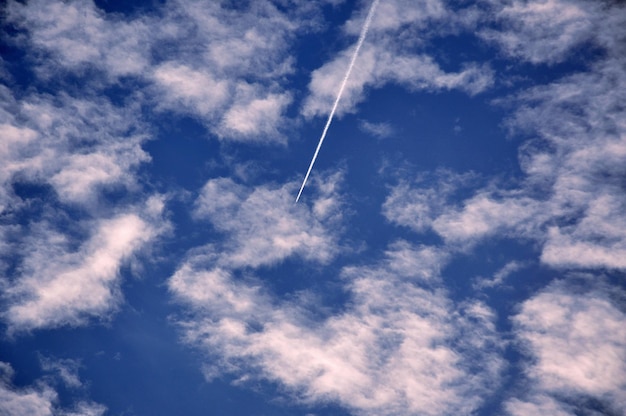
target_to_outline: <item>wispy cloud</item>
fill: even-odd
[[[427,247],[414,247],[404,241],[389,248],[385,258],[378,264],[345,268],[342,274],[351,295],[346,310],[321,321],[314,319],[310,311],[294,302],[279,300],[266,293],[262,286],[249,286],[228,275],[186,264],[170,279],[170,287],[179,299],[188,305],[194,318],[180,321],[185,341],[219,358],[208,365],[207,373],[213,376],[221,372],[232,373],[243,379],[260,377],[279,382],[304,402],[337,401],[361,414],[396,414],[417,413],[431,415],[446,413],[466,414],[480,406],[483,396],[497,385],[502,364],[499,354],[500,346],[493,323],[494,313],[478,302],[467,305],[454,305],[441,287],[438,272],[445,260],[445,254]],[[474,367],[465,361],[465,353],[479,359],[482,364]],[[192,281],[194,285],[180,284]]]
[[[4,306],[3,317],[13,331],[82,323],[86,317],[106,315],[121,298],[118,290],[120,266],[160,233],[165,223],[161,217],[162,200],[160,196],[138,195],[139,183],[135,175],[140,164],[150,159],[141,146],[148,138],[141,124],[135,120],[137,107],[117,107],[107,99],[86,93],[82,99],[63,93],[53,96],[35,93],[16,97],[3,87],[4,100],[0,112],[0,131],[6,138],[0,154],[2,161],[0,176],[3,191],[0,195],[0,206],[6,218],[23,219],[13,225],[1,225],[3,236],[8,237],[1,246],[3,255],[13,259],[16,271],[11,277],[2,276]],[[111,209],[102,194],[112,190],[127,196],[128,202]],[[20,187],[33,187],[34,191],[19,191]]]
[[[529,397],[509,401],[507,405],[512,414],[525,415],[531,411],[549,407],[567,409],[570,403],[585,407],[583,399],[592,397],[608,410],[613,409],[618,412],[626,406],[626,331],[626,316],[611,295],[611,289],[597,284],[584,290],[571,290],[581,283],[562,281],[557,281],[537,295],[523,303],[519,314],[514,317],[515,333],[530,358],[524,369],[532,386]]]
[[[337,222],[340,204],[334,185],[327,183],[321,186],[318,196],[310,208],[293,207],[293,198],[288,198],[288,192],[294,189],[294,182],[281,186],[263,186],[252,188],[241,185],[228,178],[209,179],[196,202],[195,217],[210,220],[218,231],[223,232],[226,236],[224,247],[215,249],[218,265],[228,267],[238,267],[268,265],[295,254],[307,259],[326,262],[336,254],[338,248],[335,236],[328,231],[328,227]],[[335,176],[327,179],[331,184],[341,179]]]
[[[49,224],[41,223],[33,226],[20,274],[16,279],[6,285],[4,298],[8,305],[3,317],[8,323],[12,332],[47,327],[84,324],[88,318],[105,316],[122,299],[119,290],[119,270],[122,264],[156,236],[159,230],[136,213],[127,213],[108,219],[101,219],[91,224],[92,234],[75,251],[70,248],[77,243],[64,233],[55,230]]]
[[[509,186],[505,190],[491,184],[456,206],[446,204],[427,190],[409,190],[403,184],[393,190],[385,206],[393,221],[421,230],[431,228],[450,243],[470,244],[495,235],[538,240],[542,245],[541,261],[555,267],[612,268],[623,269],[626,265],[626,217],[622,214],[626,201],[620,179],[626,159],[624,108],[622,104],[626,99],[622,88],[616,86],[626,84],[622,46],[605,40],[620,30],[624,14],[619,6],[594,11],[593,20],[604,18],[605,24],[592,27],[588,35],[599,41],[606,51],[606,57],[592,66],[590,71],[570,75],[544,86],[531,88],[510,99],[520,106],[507,123],[513,133],[533,133],[536,138],[525,143],[520,153],[520,162],[525,176],[519,186]],[[551,8],[561,3],[547,2]],[[525,11],[514,8],[519,13],[525,16]]]
[[[480,289],[501,286],[508,277],[524,268],[527,265],[523,262],[514,260],[505,264],[502,268],[495,272],[491,278],[487,278],[483,277],[477,278],[474,287]]]
[[[490,2],[498,25],[498,29],[484,29],[479,32],[479,36],[491,42],[498,44],[508,55],[526,60],[536,64],[543,63],[551,64],[562,61],[578,46],[587,41],[593,40],[596,27],[600,22],[599,18],[603,13],[599,10],[602,6],[598,3],[583,1],[550,0],[546,1],[516,1],[510,2]]]
[[[415,42],[408,40],[417,38],[408,34],[417,27],[424,26],[429,22],[449,17],[453,12],[445,7],[441,1],[424,1],[418,6],[413,2],[407,2],[403,0],[393,0],[384,2],[373,18],[371,33],[358,59],[358,63],[346,87],[342,102],[337,111],[338,115],[354,112],[357,106],[365,97],[367,88],[380,88],[389,83],[401,85],[411,90],[426,90],[430,91],[458,89],[473,95],[484,91],[493,84],[493,72],[488,65],[465,62],[460,71],[450,72],[443,70],[433,57],[420,51]],[[342,51],[334,58],[313,72],[309,88],[310,93],[303,105],[302,114],[306,117],[323,115],[331,105],[335,97],[335,93],[342,81],[343,71],[350,59],[350,49]],[[353,34],[358,32],[356,16],[346,23],[346,31]]]
[[[380,123],[376,123],[365,120],[360,122],[359,127],[365,132],[377,138],[383,139],[390,137],[394,134],[394,130],[392,126],[388,123],[384,122]]]
[[[67,408],[59,406],[57,393],[48,385],[44,383],[39,383],[33,386],[18,388],[12,385],[12,380],[14,375],[14,371],[10,364],[4,362],[0,362],[0,413],[7,416],[21,416],[25,415],[42,416],[62,415],[67,416],[102,416],[106,410],[105,406],[93,402],[83,401],[79,401],[71,408]]]
[[[59,378],[67,387],[74,388],[79,388],[83,386],[83,382],[79,379],[78,371],[81,365],[79,360],[65,359],[58,359],[51,357],[40,355],[39,357],[40,365],[43,371],[52,373]]]

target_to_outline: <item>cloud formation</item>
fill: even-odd
[[[0,132],[4,138],[1,154],[0,180],[3,186],[0,195],[0,208],[3,216],[15,222],[1,224],[3,242],[0,246],[6,267],[14,267],[15,274],[2,277],[4,308],[2,316],[12,331],[30,330],[37,328],[84,323],[87,316],[105,316],[119,300],[119,267],[130,257],[158,235],[165,225],[161,217],[162,199],[159,195],[138,196],[136,190],[141,189],[136,173],[140,165],[150,159],[141,146],[148,138],[141,124],[135,120],[137,107],[118,107],[105,98],[85,94],[81,99],[62,92],[56,96],[32,93],[17,97],[2,86],[3,102],[0,111]],[[114,210],[109,209],[106,193],[114,191],[125,196],[132,202],[118,205]]]
[[[555,414],[574,414],[573,405],[585,407],[590,398],[597,400],[608,414],[617,413],[626,407],[626,331],[624,324],[626,317],[623,308],[612,299],[611,289],[604,287],[581,291],[572,290],[576,283],[561,280],[554,283],[537,295],[523,303],[519,314],[514,317],[515,334],[531,359],[525,366],[525,372],[532,386],[527,398],[513,399],[505,404],[512,415],[526,415],[540,410],[555,409]]]
[[[235,374],[243,380],[260,377],[276,381],[305,402],[337,401],[360,414],[420,414],[435,415],[445,413],[468,414],[480,406],[484,396],[497,386],[502,363],[499,353],[501,346],[495,331],[493,312],[480,301],[457,306],[449,300],[439,281],[439,272],[446,255],[429,247],[414,247],[403,241],[391,246],[379,264],[343,268],[342,276],[351,295],[345,310],[319,321],[310,310],[296,302],[282,301],[269,294],[262,286],[251,286],[226,273],[202,268],[187,262],[170,279],[170,288],[179,300],[188,306],[194,318],[180,321],[185,341],[216,357],[206,370],[213,377],[223,372]]]
[[[571,267],[625,269],[626,219],[623,214],[626,200],[621,178],[626,160],[626,125],[624,121],[624,89],[616,86],[625,84],[623,43],[613,43],[606,40],[623,32],[623,6],[614,5],[595,12],[593,19],[604,19],[603,26],[594,26],[590,35],[605,48],[606,57],[593,65],[589,71],[566,76],[547,85],[532,87],[511,98],[518,108],[507,123],[513,134],[532,134],[533,138],[524,143],[520,152],[520,164],[525,176],[517,187],[503,188],[491,185],[477,190],[473,196],[455,204],[447,203],[442,196],[433,196],[433,189],[426,187],[407,188],[406,183],[395,187],[385,205],[387,217],[393,222],[419,230],[432,229],[450,243],[472,244],[495,235],[538,240],[542,246],[541,261],[550,266],[564,268]],[[517,7],[507,11],[525,16],[526,11]],[[550,7],[570,7],[558,2],[547,2]],[[531,18],[528,22],[540,24]]]
[[[73,408],[68,409],[58,406],[58,397],[56,391],[50,386],[44,383],[40,383],[31,387],[17,388],[12,385],[12,380],[14,375],[14,371],[10,364],[4,362],[0,362],[0,414],[8,416],[21,416],[25,415],[40,416],[50,416],[54,415],[71,416],[101,416],[106,412],[106,407],[93,402],[81,401],[76,403]]]
[[[358,58],[353,72],[347,84],[342,101],[337,111],[338,115],[355,112],[358,104],[363,101],[367,88],[380,88],[387,84],[397,84],[414,91],[432,91],[458,89],[472,95],[479,93],[493,85],[493,72],[488,65],[469,62],[464,63],[461,70],[454,72],[448,72],[442,69],[432,56],[418,51],[414,40],[413,31],[424,26],[429,22],[447,17],[452,13],[438,0],[422,2],[418,5],[402,0],[385,1],[373,17],[371,30]],[[351,48],[339,52],[332,60],[313,72],[309,88],[309,95],[303,104],[302,113],[306,118],[328,113],[343,77],[342,68],[346,68],[351,56]],[[358,33],[357,24],[362,15],[346,23],[346,32],[353,34]]]
[[[94,232],[75,252],[71,250],[66,236],[53,230],[42,224],[33,236],[34,240],[29,245],[30,250],[21,268],[20,276],[13,281],[5,291],[4,297],[10,305],[3,316],[11,328],[18,330],[29,330],[37,328],[84,324],[87,317],[104,316],[120,301],[119,284],[119,271],[121,264],[157,235],[157,229],[136,214],[125,214],[113,218],[96,222],[93,226]]]

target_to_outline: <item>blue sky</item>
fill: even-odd
[[[0,415],[316,415],[622,415],[626,406],[626,9],[620,2],[581,0],[380,0],[301,200],[293,203],[351,60],[371,2],[332,0],[217,1],[11,0],[1,5],[0,125]]]

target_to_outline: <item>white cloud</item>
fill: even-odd
[[[141,131],[134,114],[136,108],[117,108],[106,99],[93,97],[85,98],[75,98],[62,93],[55,97],[43,95],[29,95],[18,100],[4,88],[5,100],[0,111],[0,131],[7,139],[0,153],[1,162],[0,179],[6,186],[17,180],[38,183],[47,183],[53,186],[59,198],[66,203],[90,204],[103,187],[131,187],[136,183],[132,174],[139,164],[148,160],[148,156],[140,147],[147,138]],[[0,206],[18,202],[5,191]]]
[[[0,362],[0,413],[4,416],[50,416],[54,415],[73,416],[101,416],[106,412],[106,407],[97,403],[82,401],[75,404],[74,409],[70,410],[58,407],[58,398],[57,394],[51,387],[44,383],[37,383],[32,387],[17,388],[11,385],[14,372],[10,364],[4,362]]]
[[[532,395],[552,395],[552,399],[543,399],[542,407],[562,398],[591,397],[614,409],[623,409],[626,403],[626,314],[611,298],[610,289],[602,288],[582,291],[569,289],[574,283],[566,281],[557,281],[540,293],[522,304],[520,312],[513,319],[516,335],[531,360],[525,365],[525,371],[532,384],[530,403],[513,400],[509,403],[512,414],[528,414],[521,410],[538,405]]]
[[[517,272],[525,267],[526,263],[514,260],[507,262],[504,266],[494,273],[492,278],[485,278],[483,277],[477,278],[474,284],[474,288],[478,289],[494,287],[502,285],[507,278],[512,274]]]
[[[250,3],[250,8],[230,9],[216,2],[190,2],[174,1],[164,5],[164,19],[154,27],[165,27],[161,41],[165,44],[182,43],[188,46],[181,48],[172,48],[167,57],[168,61],[158,65],[150,78],[154,83],[155,99],[161,109],[198,115],[208,128],[221,139],[265,143],[284,143],[286,138],[282,129],[287,108],[291,101],[290,95],[285,89],[286,75],[293,73],[293,59],[288,53],[288,46],[296,30],[305,30],[308,24],[298,25],[298,14],[308,6],[298,5],[288,12],[282,12],[269,2],[261,1]]]
[[[206,352],[212,357],[205,370],[206,376],[212,378],[224,373],[233,373],[242,382],[260,377],[278,382],[296,397],[305,402],[335,401],[361,414],[414,414],[435,415],[444,413],[469,414],[480,405],[485,394],[497,385],[502,364],[499,354],[500,344],[495,332],[493,313],[482,303],[455,306],[440,287],[438,272],[445,260],[445,253],[426,247],[414,247],[404,241],[391,246],[381,264],[344,268],[343,278],[350,292],[350,300],[343,311],[320,320],[307,307],[296,301],[281,301],[268,294],[261,282],[254,283],[236,278],[226,269],[207,268],[204,257],[198,256],[184,263],[169,281],[169,287],[179,301],[187,305],[192,313],[192,318],[180,321],[185,341]]]
[[[459,89],[473,95],[483,91],[493,84],[493,72],[488,65],[480,65],[468,62],[464,63],[459,71],[453,72],[444,71],[432,57],[420,51],[417,44],[423,43],[415,39],[429,38],[434,34],[424,30],[426,25],[449,17],[454,13],[438,0],[430,0],[417,3],[401,0],[381,2],[374,15],[371,27],[346,87],[337,111],[338,115],[355,112],[357,105],[364,99],[367,88],[379,88],[389,83],[399,84],[411,90],[425,90],[429,91]],[[305,101],[301,111],[305,118],[327,114],[333,103],[351,57],[353,47],[351,46],[313,72],[309,88],[309,95]],[[346,31],[353,35],[358,33],[363,17],[361,12],[356,12],[358,17],[349,21],[346,25]],[[421,29],[420,35],[414,32]]]
[[[559,62],[566,58],[576,46],[593,39],[596,25],[601,23],[596,19],[601,14],[596,12],[594,2],[569,0],[537,0],[525,1],[516,0],[512,2],[492,2],[495,9],[495,19],[502,28],[496,29],[485,29],[478,32],[479,36],[491,42],[498,44],[508,55],[521,58],[536,64],[541,63],[554,63]]]
[[[157,109],[192,115],[201,119],[210,130],[220,138],[268,143],[283,143],[287,140],[282,127],[291,95],[286,90],[287,76],[294,71],[294,59],[289,53],[289,45],[298,31],[307,31],[315,27],[323,3],[293,2],[282,12],[270,1],[256,1],[243,8],[230,8],[214,1],[168,1],[148,16],[112,14],[99,9],[91,0],[66,1],[32,1],[23,5],[12,0],[7,12],[12,23],[25,30],[25,35],[18,39],[36,52],[37,74],[42,79],[50,79],[70,73],[81,76],[91,71],[87,86],[101,90],[104,85],[120,82],[120,78],[132,77],[141,91],[136,99],[154,105]]]
[[[1,255],[11,257],[16,267],[15,275],[2,277],[3,295],[7,303],[2,314],[12,331],[79,323],[87,317],[106,313],[119,301],[118,284],[118,269],[122,263],[159,233],[163,226],[158,207],[154,209],[157,197],[132,195],[139,187],[135,174],[138,166],[149,158],[140,146],[147,138],[136,118],[136,107],[117,107],[105,99],[86,94],[80,99],[63,93],[53,96],[34,93],[15,98],[4,86],[1,91],[4,97],[0,111],[0,133],[7,139],[0,148],[0,206],[8,220],[26,215],[26,222],[2,227]],[[103,190],[125,191],[132,201],[145,200],[146,207],[124,203],[112,209],[101,197]],[[33,185],[44,191],[22,194],[14,192],[22,185]],[[67,209],[75,209],[70,219]],[[32,206],[41,207],[33,211]]]
[[[309,210],[304,204],[297,205],[293,203],[296,183],[291,183],[281,186],[261,186],[253,189],[239,184],[228,178],[211,179],[204,187],[196,203],[195,214],[197,218],[210,220],[215,228],[226,235],[225,248],[215,250],[218,257],[217,263],[220,267],[235,268],[250,266],[270,265],[292,255],[298,255],[306,259],[324,262],[329,261],[337,252],[336,236],[328,232],[328,226],[338,221],[332,217],[338,215],[339,202],[332,183],[340,179],[336,177],[330,177],[327,184],[321,187],[319,195],[314,201],[313,209]]]
[[[473,173],[459,174],[440,169],[432,175],[419,175],[413,183],[407,180],[401,180],[399,184],[392,187],[388,196],[383,204],[382,211],[387,220],[395,224],[409,227],[414,231],[420,233],[430,229],[433,225],[433,221],[446,209],[449,202],[459,188],[469,185],[475,179]]]
[[[9,305],[3,315],[9,326],[10,331],[26,331],[39,328],[82,324],[90,317],[106,316],[120,300],[119,285],[119,270],[121,265],[159,234],[158,218],[142,218],[139,213],[129,212],[112,218],[97,220],[90,224],[89,238],[76,249],[70,248],[77,243],[70,235],[56,231],[50,224],[44,222],[31,225],[31,233],[27,239],[26,250],[18,277],[7,283],[4,296]]]
[[[451,209],[445,212],[433,221],[433,229],[447,240],[454,242],[478,239],[500,232],[506,232],[512,229],[517,231],[516,235],[523,236],[526,230],[533,227],[533,221],[538,214],[536,201],[529,198],[499,198],[488,193],[480,193],[465,202],[460,210]]]
[[[81,365],[79,360],[65,359],[57,359],[53,357],[48,357],[39,355],[39,359],[40,365],[43,371],[52,373],[56,376],[58,376],[65,385],[71,388],[79,388],[83,386],[83,384],[79,377],[78,372]]]
[[[520,149],[520,164],[525,175],[517,186],[501,189],[493,184],[479,190],[456,207],[432,190],[401,184],[393,188],[384,208],[385,215],[393,222],[410,227],[420,232],[432,229],[450,243],[470,244],[494,236],[537,240],[542,246],[541,261],[553,267],[603,268],[624,269],[626,254],[626,199],[622,177],[626,163],[626,115],[623,104],[626,98],[622,85],[626,84],[623,45],[607,40],[621,35],[626,24],[621,6],[613,5],[603,9],[585,9],[592,20],[605,22],[593,28],[593,37],[602,41],[606,54],[587,71],[568,75],[547,85],[535,86],[508,100],[518,106],[507,124],[513,133],[531,134],[533,138],[525,142]],[[551,1],[544,3],[546,7],[557,4]]]
[[[155,68],[153,75],[157,85],[164,90],[162,105],[166,105],[170,108],[176,108],[180,111],[180,105],[185,109],[190,110],[206,117],[219,110],[226,100],[229,93],[227,80],[216,80],[210,73],[195,70],[184,65],[171,62],[166,62]]]
[[[224,115],[218,133],[222,137],[230,137],[236,140],[245,140],[258,135],[264,135],[267,137],[275,137],[278,141],[284,142],[285,138],[279,134],[279,127],[285,110],[290,101],[289,94],[269,94],[264,97],[255,97],[254,90],[247,85],[243,89],[247,92],[242,95],[252,95],[248,102],[241,99],[229,109]],[[252,94],[248,93],[251,89]],[[241,91],[242,87],[237,89]]]
[[[432,57],[422,54],[412,54],[399,50],[393,33],[382,36],[368,38],[362,48],[352,73],[346,85],[337,113],[339,115],[356,111],[356,106],[365,98],[365,91],[367,87],[379,88],[389,83],[399,84],[411,90],[421,90],[460,89],[472,94],[480,93],[493,83],[491,68],[468,63],[460,72],[449,73],[442,70]],[[309,88],[310,94],[305,101],[302,112],[305,117],[310,117],[326,114],[332,106],[351,56],[351,49],[340,52],[338,57],[313,72]]]
[[[533,416],[540,415],[563,416],[573,416],[574,414],[571,410],[570,406],[559,401],[552,397],[545,395],[536,394],[524,399],[526,400],[512,399],[508,400],[505,404],[505,408],[508,414],[512,416]]]
[[[363,120],[359,124],[360,129],[365,132],[377,138],[381,139],[390,137],[394,134],[394,130],[392,126],[388,123],[384,122],[380,123],[376,123]]]
[[[56,1],[35,0],[24,4],[13,1],[9,2],[8,13],[10,20],[28,29],[30,38],[35,51],[42,53],[46,60],[37,68],[41,76],[48,77],[53,76],[57,68],[76,71],[94,67],[102,70],[107,74],[113,77],[142,74],[149,62],[150,50],[148,46],[152,35],[149,27],[142,20],[125,21],[117,16],[108,15],[96,8],[92,1],[80,0],[66,2]]]

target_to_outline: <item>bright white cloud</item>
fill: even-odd
[[[88,70],[102,76],[92,76],[88,86],[98,89],[107,84],[119,82],[120,78],[131,77],[148,89],[149,94],[138,94],[136,99],[155,105],[157,109],[193,115],[200,118],[209,129],[220,138],[258,142],[285,143],[282,127],[291,96],[285,89],[286,75],[292,73],[294,60],[288,53],[289,44],[297,31],[311,30],[315,25],[321,5],[295,1],[287,11],[281,11],[269,1],[255,1],[245,8],[230,8],[213,1],[170,1],[160,6],[158,11],[149,16],[107,14],[89,0],[61,1],[32,1],[24,4],[12,1],[8,8],[8,16],[13,23],[26,30],[25,44],[37,51],[38,75],[42,78],[53,78],[67,71],[80,74]]]
[[[9,2],[8,13],[10,20],[28,29],[34,50],[50,57],[37,68],[41,76],[52,77],[57,68],[68,70],[79,71],[89,68],[98,68],[113,77],[142,74],[149,62],[150,48],[148,47],[152,34],[147,23],[141,20],[125,21],[116,16],[107,15],[95,7],[94,2],[87,0],[79,0],[67,2],[36,0],[23,4],[13,1]]]
[[[27,240],[27,248],[19,276],[11,282],[4,282],[7,287],[4,296],[8,303],[8,309],[3,313],[11,331],[25,331],[38,328],[83,324],[87,318],[105,316],[120,301],[119,284],[120,279],[119,272],[121,265],[157,235],[160,230],[150,222],[158,223],[158,218],[142,217],[137,213],[126,213],[112,218],[95,221],[90,225],[90,237],[74,250],[70,247],[77,243],[67,234],[56,231],[51,225],[44,222],[32,226],[32,233]]]
[[[265,186],[250,188],[238,184],[227,178],[211,179],[204,187],[196,203],[195,217],[210,220],[218,231],[223,232],[226,237],[225,247],[221,249],[216,248],[217,263],[220,267],[235,268],[249,266],[271,265],[292,255],[298,255],[306,259],[327,262],[336,254],[338,248],[336,237],[326,228],[337,221],[339,202],[332,183],[339,181],[339,177],[331,177],[326,184],[321,187],[320,192],[314,203],[314,209],[310,210],[302,205],[293,205],[294,183],[290,183],[281,187],[271,187]]]
[[[387,220],[395,224],[408,227],[414,231],[420,233],[430,229],[433,225],[433,221],[447,209],[450,200],[458,189],[470,185],[475,176],[471,173],[461,174],[441,170],[432,175],[422,175],[416,178],[414,183],[407,180],[402,180],[396,185],[392,187],[390,192],[382,207],[382,211]]]
[[[593,40],[596,25],[601,24],[598,18],[603,14],[596,12],[594,2],[570,0],[516,0],[512,2],[492,2],[495,9],[495,19],[501,27],[497,29],[487,29],[479,31],[479,36],[491,42],[498,44],[508,55],[521,58],[536,64],[541,63],[553,63],[562,61],[576,47],[587,41]]]
[[[164,92],[160,105],[165,105],[170,108],[184,109],[198,113],[203,116],[210,116],[224,105],[229,93],[227,81],[215,79],[210,73],[195,70],[184,65],[171,62],[167,62],[156,67],[153,74],[156,83]]]
[[[564,403],[560,402],[554,398],[546,395],[535,394],[525,399],[526,400],[512,399],[508,400],[505,404],[505,410],[512,416],[531,416],[540,415],[563,416],[574,416],[571,407]]]
[[[137,121],[134,107],[116,107],[106,99],[85,94],[84,98],[77,98],[61,93],[57,96],[31,94],[16,98],[3,87],[4,99],[0,111],[0,132],[6,140],[0,150],[0,180],[3,190],[0,194],[0,205],[8,219],[28,213],[27,221],[19,226],[2,226],[1,254],[12,258],[18,267],[15,276],[2,276],[3,294],[7,303],[2,315],[11,328],[16,331],[83,322],[85,317],[107,312],[119,301],[118,284],[118,270],[121,264],[146,243],[153,240],[163,225],[156,202],[160,197],[139,197],[146,201],[146,207],[119,206],[112,212],[100,198],[104,189],[131,192],[139,187],[135,175],[138,166],[149,158],[140,146],[147,138]],[[22,194],[14,192],[22,185],[35,186],[46,191]],[[68,206],[81,211],[72,215],[69,227],[66,210]],[[40,213],[28,212],[31,205],[42,206]]]
[[[540,293],[522,304],[520,313],[513,318],[516,335],[532,360],[526,366],[526,373],[533,385],[532,394],[553,395],[552,400],[544,399],[541,407],[547,406],[557,398],[593,397],[609,408],[622,409],[626,406],[626,321],[626,314],[611,298],[611,292],[606,289],[587,290],[582,292],[567,289],[576,283],[564,281],[557,281]],[[526,414],[524,410],[538,405],[536,398],[530,397],[531,403],[516,400],[508,403],[512,414]]]
[[[13,369],[10,364],[4,362],[0,362],[0,413],[4,416],[50,416],[54,415],[71,416],[101,416],[106,412],[106,407],[97,403],[82,401],[75,404],[74,408],[70,410],[58,407],[58,398],[57,394],[51,387],[44,383],[37,383],[34,387],[17,388],[12,385],[12,381],[14,373]]]
[[[468,414],[479,406],[485,394],[497,385],[502,364],[491,311],[479,302],[459,307],[455,306],[440,287],[438,271],[445,259],[445,254],[428,247],[415,247],[401,241],[390,248],[385,259],[378,265],[344,268],[343,275],[352,296],[345,311],[318,322],[306,307],[294,302],[280,301],[267,294],[261,285],[253,285],[237,279],[224,270],[208,270],[192,261],[183,265],[170,280],[170,288],[178,299],[190,307],[195,317],[180,323],[187,342],[211,354],[215,359],[207,368],[207,375],[214,377],[221,372],[234,373],[243,379],[261,377],[278,382],[305,402],[336,401],[360,414],[413,414],[436,415],[444,413]],[[475,366],[465,361],[470,355],[481,363]]]
[[[625,90],[619,86],[626,85],[623,46],[607,40],[622,32],[626,23],[622,6],[615,5],[602,10],[580,9],[592,14],[589,19],[604,21],[603,26],[593,26],[589,35],[601,41],[607,55],[587,72],[573,74],[547,85],[530,88],[512,99],[519,106],[507,123],[512,132],[532,133],[535,137],[523,145],[520,152],[520,163],[525,176],[518,187],[501,190],[492,185],[475,193],[457,208],[435,191],[401,184],[393,188],[383,210],[391,221],[421,231],[432,229],[449,242],[472,243],[495,235],[514,238],[535,239],[542,244],[541,262],[556,267],[607,268],[622,269],[626,267],[626,198],[622,179],[626,158]],[[551,1],[541,3],[550,8],[558,3]]]
[[[459,89],[473,95],[483,91],[493,84],[493,72],[488,66],[467,62],[456,72],[445,72],[432,57],[419,51],[417,45],[421,36],[414,32],[423,28],[428,23],[448,17],[453,13],[439,0],[412,2],[401,0],[384,1],[377,9],[372,21],[371,29],[359,55],[337,111],[338,115],[355,112],[358,104],[363,101],[367,88],[380,88],[389,83],[399,84],[411,90],[425,90],[429,91]],[[313,72],[309,88],[309,95],[303,104],[302,113],[305,117],[319,116],[329,112],[352,55],[352,47],[342,51],[335,57]],[[348,33],[359,34],[355,29],[364,17],[357,13],[358,17],[347,22],[346,27]]]
[[[385,33],[378,36],[375,33],[365,41],[350,78],[347,84],[336,114],[355,112],[357,106],[365,97],[365,91],[368,87],[379,88],[389,83],[399,84],[411,90],[439,90],[460,89],[472,94],[480,93],[493,83],[491,69],[487,66],[468,64],[460,72],[450,73],[443,71],[431,56],[420,54],[412,54],[399,50],[393,33]],[[311,82],[309,86],[310,94],[304,104],[302,112],[305,117],[318,116],[329,112],[351,56],[351,49],[344,51],[335,59],[313,72]]]
[[[308,7],[301,5],[294,5],[291,18],[269,2],[261,1],[251,3],[249,8],[229,9],[216,2],[191,2],[173,1],[164,6],[165,18],[154,27],[164,27],[162,40],[165,44],[183,42],[189,47],[172,49],[167,62],[158,65],[151,78],[155,87],[155,98],[162,109],[193,114],[200,117],[208,128],[221,139],[265,143],[284,143],[286,139],[281,128],[284,123],[285,113],[292,99],[284,86],[285,76],[293,72],[293,59],[287,52],[288,45],[296,30],[303,30],[308,24],[296,25],[298,13]]]
[[[19,181],[52,185],[61,201],[82,204],[90,204],[103,187],[132,187],[135,183],[133,172],[141,163],[150,159],[140,146],[148,137],[140,131],[134,114],[135,108],[117,108],[106,99],[93,97],[87,98],[77,98],[62,94],[57,97],[42,95],[30,95],[18,100],[4,89],[5,100],[0,111],[0,134],[7,138],[0,151],[1,164],[0,179],[6,187],[12,182]],[[20,202],[5,191],[0,206]]]

